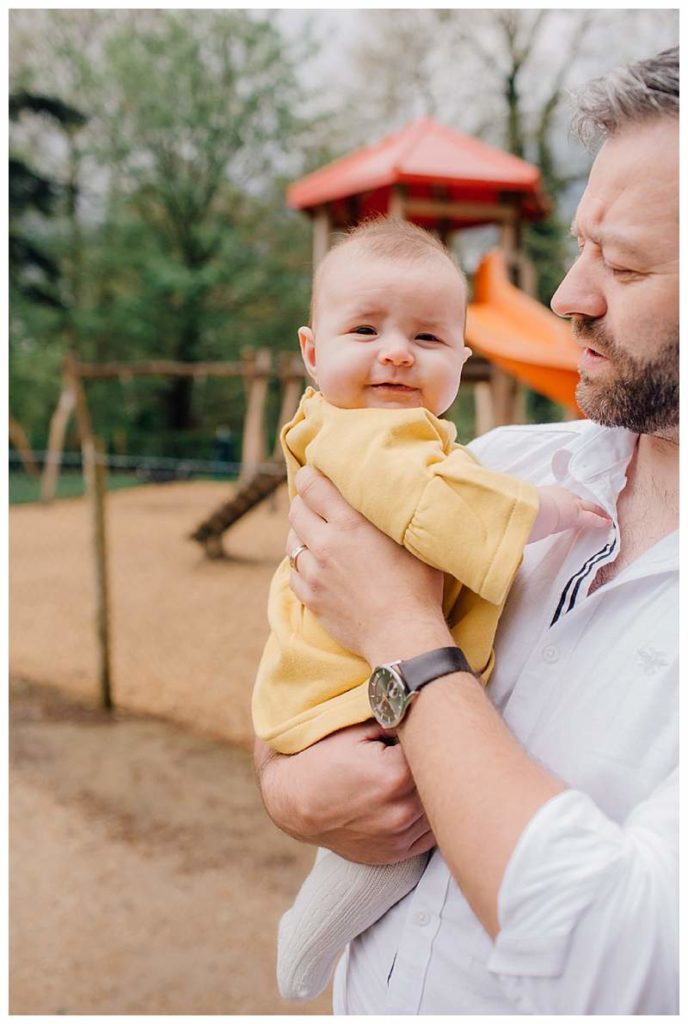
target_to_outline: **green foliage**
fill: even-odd
[[[50,265],[65,283],[66,310],[51,316],[30,294],[12,293],[10,373],[14,411],[38,448],[44,446],[48,420],[59,391],[59,362],[68,347],[86,361],[168,358],[186,361],[236,359],[243,347],[287,348],[296,344],[296,330],[306,316],[310,278],[310,230],[305,218],[285,210],[285,182],[300,173],[310,123],[299,114],[303,100],[295,69],[301,55],[283,40],[268,13],[171,11],[122,12],[107,20],[99,12],[55,11],[35,53],[27,43],[23,62],[12,70],[25,95],[56,91],[53,103],[67,112],[76,94],[89,122],[80,132],[72,122],[60,181],[46,182],[45,204],[53,213],[49,231],[34,224],[34,236]],[[241,382],[145,381],[88,385],[96,431],[127,446],[132,437],[137,445],[162,454],[178,446],[183,431],[201,431],[207,448],[218,421],[240,430]],[[43,185],[37,169],[35,187]]]
[[[60,269],[56,261],[27,227],[27,220],[36,215],[48,217],[54,216],[62,190],[59,183],[31,167],[21,156],[11,154],[9,160],[9,211],[10,215],[8,248],[11,286],[15,293],[39,305],[63,309],[63,303],[59,293]],[[9,117],[15,123],[27,112],[47,117],[67,131],[79,127],[87,120],[80,111],[54,97],[30,93],[24,89],[20,89],[9,96]]]

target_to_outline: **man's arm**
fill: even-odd
[[[381,728],[373,720],[338,731],[296,755],[279,755],[260,740],[255,745],[255,763],[262,795],[268,813],[278,827],[299,840],[326,847],[351,860],[373,864],[393,863],[430,850],[435,842],[401,748],[385,742]]]
[[[527,756],[509,732],[487,698],[482,686],[470,674],[462,673],[440,679],[423,689],[397,731],[439,846],[458,885],[492,938],[499,932],[498,896],[505,869],[524,829],[538,809],[567,787]],[[415,636],[418,652],[448,645],[439,635]]]
[[[492,937],[498,933],[497,897],[504,871],[521,834],[537,810],[566,787],[526,755],[508,731],[473,676],[464,673],[431,683],[417,698],[398,735],[435,836],[451,870],[474,911]],[[441,613],[439,576],[379,533],[343,501],[330,482],[306,468],[296,478],[300,495],[292,504],[291,523],[300,541],[308,546],[291,581],[296,594],[343,645],[360,653],[371,664],[406,658],[453,643]]]

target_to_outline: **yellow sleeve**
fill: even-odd
[[[447,573],[492,604],[503,602],[522,558],[522,552],[538,510],[537,490],[525,481],[483,468],[467,450],[451,443],[452,428],[425,410],[365,410],[332,410],[306,448],[307,462],[328,477],[351,505],[386,534],[422,560]]]

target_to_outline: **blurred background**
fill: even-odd
[[[265,604],[270,577],[283,553],[287,506],[275,436],[304,384],[294,355],[297,330],[307,319],[314,243],[326,208],[331,229],[358,216],[353,190],[340,207],[297,203],[288,187],[345,154],[374,145],[424,118],[524,160],[538,171],[539,214],[518,224],[518,264],[506,268],[531,301],[547,305],[573,254],[568,228],[592,158],[569,134],[570,92],[600,73],[678,43],[678,10],[86,10],[10,11],[10,274],[9,373],[11,817],[10,1012],[21,1014],[329,1013],[329,995],[301,1008],[280,1001],[274,982],[274,928],[312,860],[312,852],[277,832],[264,815],[251,769],[250,691],[266,631]],[[430,225],[445,235],[472,279],[474,303],[480,299],[476,275],[486,253],[505,244],[503,228],[483,217],[448,226],[447,181],[428,189],[441,212]],[[464,442],[494,419],[498,368],[486,347],[450,413]],[[503,417],[542,421],[576,415],[544,368],[536,388],[522,376]]]

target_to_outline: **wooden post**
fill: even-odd
[[[99,677],[101,704],[104,709],[111,710],[113,706],[111,682],[110,651],[109,592],[106,522],[106,462],[104,444],[99,440],[94,439],[94,482],[92,507],[93,515],[93,529],[96,578],[97,628],[99,656]]]
[[[313,229],[313,272],[314,274],[319,264],[327,253],[329,248],[330,222],[328,206],[324,205],[318,208],[314,218]]]
[[[474,428],[474,432],[476,437],[483,435],[496,426],[495,413],[493,404],[491,383],[487,381],[480,381],[475,383],[474,388],[475,421]]]
[[[96,593],[96,608],[101,704],[106,709],[112,708],[110,664],[108,584],[106,551],[104,446],[94,438],[85,390],[80,375],[79,365],[74,355],[69,353],[65,361],[65,375],[74,396],[77,421],[82,451],[82,463],[86,494],[92,513]]]
[[[50,503],[54,497],[59,475],[61,458],[64,447],[64,442],[67,426],[76,402],[74,391],[71,383],[65,374],[63,386],[58,402],[50,422],[48,445],[41,483],[41,502]]]
[[[401,186],[392,186],[390,193],[388,209],[388,214],[390,218],[405,219],[406,215],[405,206],[405,197]]]
[[[537,298],[537,273],[534,264],[524,253],[519,253],[519,288],[531,297]]]
[[[246,349],[241,353],[244,366],[245,381],[248,391],[247,407],[245,416],[242,452],[242,464],[239,477],[240,483],[254,475],[261,463],[265,460],[266,446],[264,417],[268,386],[268,380],[271,370],[272,357],[269,349]]]
[[[504,256],[507,273],[511,282],[517,286],[521,283],[518,265],[520,252],[520,225],[518,211],[516,207],[511,204],[505,207],[504,216],[500,231],[500,243]]]
[[[95,488],[95,449],[90,414],[82,381],[80,376],[78,363],[74,355],[69,353],[65,361],[65,374],[74,396],[77,423],[82,453],[82,467],[87,495],[92,498]]]
[[[493,365],[491,375],[491,381],[492,397],[495,426],[508,425],[524,422],[525,414],[525,392],[517,380],[497,366]]]
[[[8,437],[10,442],[16,449],[19,455],[25,472],[31,477],[35,479],[39,478],[40,474],[35,461],[27,435],[18,420],[10,414],[8,428]]]

